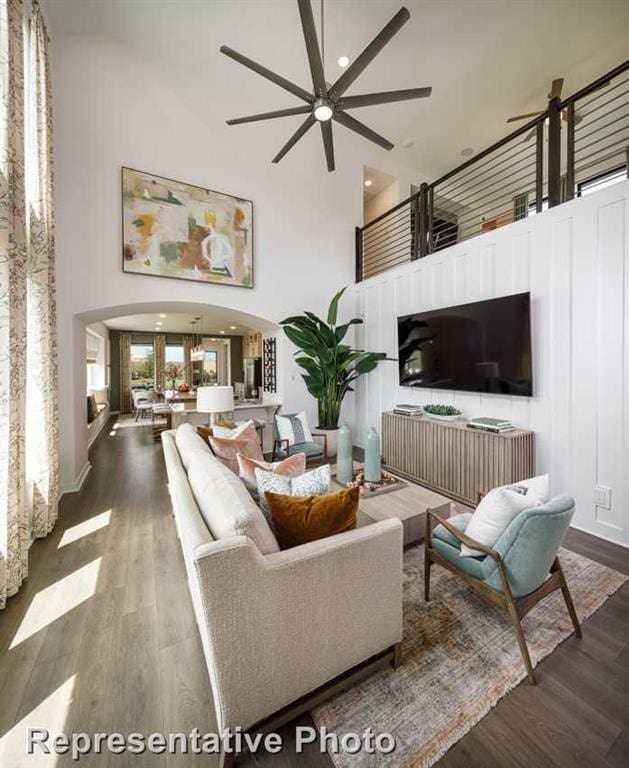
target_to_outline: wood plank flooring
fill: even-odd
[[[49,537],[32,545],[30,578],[0,616],[0,765],[9,768],[76,765],[67,755],[47,758],[25,755],[26,727],[47,727],[53,732],[188,732],[194,727],[205,733],[215,730],[208,679],[186,584],[185,571],[170,509],[160,443],[153,443],[150,427],[104,430],[91,451],[92,469],[81,492],[63,497],[58,525]],[[629,767],[629,588],[627,584],[584,624],[584,639],[570,638],[537,667],[538,687],[522,684],[509,694],[438,763],[441,768]],[[134,756],[83,755],[80,766],[216,766],[219,760],[207,756],[146,754]],[[299,756],[291,749],[293,724],[282,731],[289,748],[279,755],[260,755],[242,758],[238,765],[257,768],[330,767],[330,759],[314,750]],[[571,530],[566,546],[628,574],[629,550]]]

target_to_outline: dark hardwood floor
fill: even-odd
[[[150,426],[103,432],[90,453],[93,467],[81,491],[62,498],[59,523],[49,538],[33,543],[29,580],[0,615],[0,764],[8,768],[77,765],[67,755],[49,759],[25,754],[27,726],[47,727],[53,732],[188,732],[195,726],[205,733],[214,729],[209,683],[186,585],[185,571],[170,509],[160,444],[152,441]],[[437,764],[443,768],[518,768],[629,766],[629,587],[627,583],[584,623],[584,639],[569,638],[537,667],[538,687],[523,683],[510,693]],[[110,755],[83,755],[79,765],[217,766],[218,760],[206,756]],[[565,546],[629,574],[629,550],[571,530]],[[290,748],[281,754],[241,758],[240,767],[331,766],[329,759],[315,751],[296,756]],[[291,744],[292,725],[284,728],[285,743]]]

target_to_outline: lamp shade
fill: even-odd
[[[234,407],[234,399],[233,388],[230,386],[207,386],[197,388],[197,404],[196,411],[203,413],[220,413],[233,411]]]

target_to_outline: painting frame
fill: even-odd
[[[120,180],[121,196],[121,264],[123,273],[149,277],[172,279],[235,288],[253,289],[255,285],[255,277],[254,204],[252,200],[206,187],[184,182],[168,177],[126,166],[121,166]],[[127,220],[129,197],[126,185],[129,181],[126,174],[151,180],[152,183],[167,187],[172,184],[181,192],[187,193],[187,189],[199,195],[205,194],[208,200],[202,201],[191,198],[197,207],[210,203],[214,197],[219,201],[228,202],[235,208],[246,209],[244,220],[249,225],[241,228],[232,227],[236,233],[244,233],[245,247],[242,258],[243,280],[236,280],[230,273],[227,277],[223,271],[207,270],[207,276],[203,277],[192,274],[176,274],[177,271],[185,271],[185,269],[172,269],[167,273],[158,267],[148,268],[138,268],[136,256],[129,257],[129,247],[133,245],[127,238],[128,234]],[[225,240],[230,240],[225,234],[221,233],[218,241],[226,250]],[[190,226],[190,206],[176,202],[186,209],[188,226]],[[170,201],[157,198],[160,203],[167,203]],[[179,252],[179,241],[173,240]],[[185,237],[182,242],[189,241]],[[225,272],[230,271],[225,266]]]

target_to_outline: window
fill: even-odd
[[[596,192],[626,179],[627,177],[627,167],[625,166],[605,173],[579,183],[577,189],[578,196],[584,196]]]
[[[152,388],[154,385],[154,348],[152,343],[132,343],[130,349],[130,364],[131,386],[141,388]]]
[[[88,390],[95,389],[100,389],[106,387],[105,374],[105,339],[87,328],[86,333],[86,354],[87,386]]]
[[[184,352],[182,345],[167,344],[165,350],[165,365],[164,374],[166,388],[174,389],[179,385],[185,382],[185,375]]]

